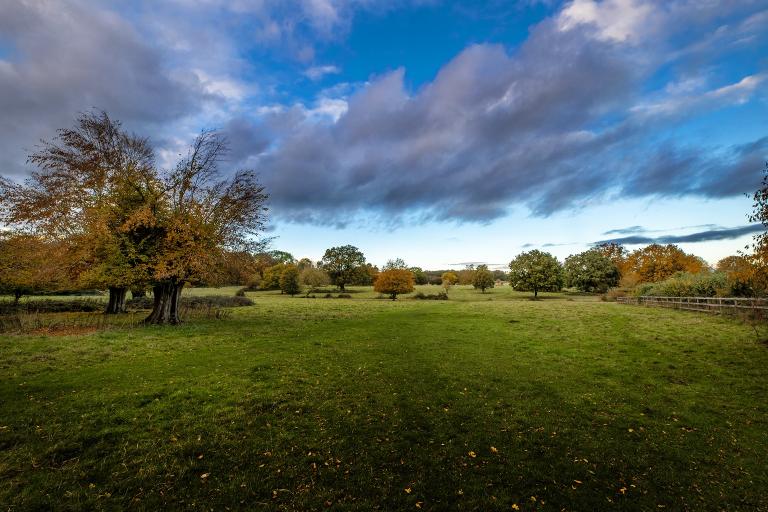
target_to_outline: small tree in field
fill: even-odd
[[[564,268],[566,285],[574,287],[581,291],[588,292],[604,292],[618,284],[620,276],[619,270],[614,263],[597,248],[586,251],[566,258]]]
[[[299,275],[298,269],[295,265],[289,264],[284,267],[279,279],[279,285],[282,292],[292,296],[300,292]]]
[[[310,290],[331,284],[330,278],[324,270],[318,268],[306,267],[300,272],[300,277],[299,279],[301,283],[309,287]]]
[[[493,288],[495,284],[495,280],[492,272],[488,269],[487,265],[479,265],[475,271],[473,279],[473,285],[475,289],[480,289],[483,294],[487,288]]]
[[[374,284],[374,290],[380,293],[388,294],[392,300],[396,300],[398,294],[411,293],[414,289],[414,277],[413,273],[406,269],[392,269],[381,272],[378,276]]]
[[[524,252],[517,256],[510,264],[510,284],[515,290],[526,291],[533,291],[536,299],[539,291],[559,291],[562,287],[563,281],[561,265],[556,258],[549,253],[537,250],[533,250],[528,252]]]
[[[359,270],[365,263],[365,258],[362,252],[357,248],[351,245],[328,248],[322,259],[322,267],[328,274],[331,278],[332,283],[339,287],[341,291],[345,291],[345,285],[353,282],[358,278]]]
[[[442,274],[441,279],[441,280],[444,285],[447,281],[450,286],[455,285],[458,281],[459,279],[456,273],[452,272],[449,271]]]

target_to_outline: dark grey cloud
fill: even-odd
[[[599,245],[607,243],[615,243],[625,245],[643,245],[656,243],[663,244],[693,243],[735,239],[747,235],[765,231],[766,228],[761,224],[752,224],[740,227],[712,229],[684,235],[668,235],[657,237],[651,237],[635,235],[609,239],[594,242],[593,245]]]
[[[698,224],[700,225],[685,226],[669,229],[652,229],[637,225],[609,230],[603,233],[603,235],[624,235],[659,232],[678,230],[707,228],[709,230],[723,229],[715,224]]]
[[[3,0],[0,4],[0,35],[10,50],[0,60],[0,173],[7,176],[20,176],[28,172],[24,167],[26,155],[39,139],[52,136],[56,128],[70,125],[77,113],[94,108],[106,110],[115,118],[122,120],[128,128],[142,132],[158,133],[160,128],[198,109],[204,95],[196,78],[187,72],[174,72],[167,68],[165,55],[146,41],[132,26],[116,13],[74,0],[44,0],[32,2],[17,0]]]

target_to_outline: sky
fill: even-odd
[[[103,109],[130,131],[151,137],[160,167],[170,167],[201,129],[218,129],[231,144],[224,170],[255,169],[270,195],[269,233],[274,248],[318,260],[328,246],[357,245],[374,265],[396,258],[427,269],[459,268],[471,262],[502,268],[518,253],[538,247],[562,259],[602,241],[615,240],[632,249],[654,242],[674,243],[712,263],[745,247],[759,226],[748,224],[749,194],[758,188],[768,159],[768,0],[490,0],[486,2],[423,0],[1,0],[0,13],[0,174],[20,182],[32,171],[25,158],[40,140],[53,137],[56,129],[71,126],[78,112]]]

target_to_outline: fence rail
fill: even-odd
[[[718,314],[725,313],[736,313],[740,311],[753,311],[768,312],[768,299],[764,298],[706,297],[674,297],[652,296],[643,296],[639,297],[617,297],[617,303],[661,307]]]

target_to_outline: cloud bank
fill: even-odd
[[[219,127],[231,141],[230,165],[257,168],[270,193],[273,213],[283,221],[342,226],[363,218],[386,222],[413,221],[490,222],[519,207],[541,216],[618,198],[665,196],[733,197],[757,188],[768,152],[768,137],[713,145],[676,136],[687,121],[765,98],[768,73],[758,61],[737,74],[716,72],[729,58],[749,56],[768,40],[768,11],[753,1],[574,0],[530,27],[528,38],[515,48],[491,43],[472,44],[446,63],[432,80],[415,88],[409,85],[407,68],[384,70],[362,83],[340,83],[317,92],[313,99],[292,97],[279,87],[286,71],[269,76],[247,54],[257,47],[273,49],[298,63],[294,79],[315,85],[339,78],[344,67],[316,57],[317,48],[342,40],[360,10],[404,9],[419,2],[304,0],[257,2],[210,0],[172,0],[107,6],[101,3],[73,0],[31,2],[7,0],[0,8],[0,173],[13,176],[25,174],[24,156],[39,137],[51,137],[53,128],[69,125],[76,112],[97,107],[155,139],[162,161],[171,161],[179,146],[202,127]]]

